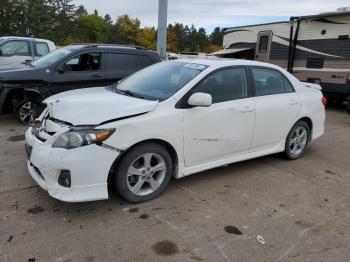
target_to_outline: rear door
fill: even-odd
[[[35,59],[37,59],[46,55],[50,53],[50,50],[48,44],[44,42],[37,41],[33,41],[34,53]]]
[[[251,73],[255,90],[255,96],[256,116],[252,147],[252,151],[268,149],[278,145],[282,140],[283,142],[291,127],[295,122],[301,108],[301,102],[300,98],[293,88],[290,82],[279,71],[267,68],[259,67],[251,67]]]
[[[256,54],[255,60],[263,62],[268,62],[269,60],[271,48],[272,39],[273,35],[272,31],[261,31],[260,33],[259,31],[257,38]]]

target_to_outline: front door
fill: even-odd
[[[58,69],[54,72],[53,81],[53,85],[54,93],[58,93],[63,92],[68,90],[91,87],[100,87],[106,85],[105,73],[101,65],[102,59],[101,53],[93,52],[81,54],[70,59],[57,68]]]
[[[255,60],[263,62],[269,62],[269,60],[271,48],[272,39],[273,35],[272,31],[261,31],[260,33],[259,31],[257,38],[256,55]]]
[[[0,48],[1,52],[0,61],[0,68],[14,68],[20,66],[26,60],[33,60],[31,48],[29,42],[30,41],[22,40],[10,40],[1,44]]]
[[[236,155],[248,152],[250,148],[254,124],[255,111],[254,98],[251,97],[247,83],[246,72],[244,68],[230,68],[223,69],[209,76],[191,91],[192,94],[199,92],[211,94],[214,103],[209,107],[197,107],[184,109],[184,143],[185,165],[189,167],[213,161],[227,158]]]

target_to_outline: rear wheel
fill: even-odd
[[[43,109],[41,103],[37,101],[33,100],[24,100],[20,102],[19,102],[15,108],[14,113],[16,117],[22,124],[29,125],[34,125],[35,121],[36,118],[39,117]]]
[[[298,121],[293,127],[289,133],[286,140],[285,149],[285,154],[288,159],[293,160],[300,158],[305,152],[306,149],[310,141],[311,133],[310,134],[310,129],[308,125],[305,121]]]
[[[137,203],[150,200],[158,196],[166,187],[170,180],[172,172],[172,163],[170,155],[165,148],[155,143],[146,143],[148,144],[143,144],[132,149],[122,158],[118,166],[114,175],[115,187],[122,198],[130,202]]]

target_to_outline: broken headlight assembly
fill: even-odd
[[[72,149],[92,144],[97,143],[101,143],[107,139],[114,133],[115,129],[88,129],[86,130],[72,130],[66,133],[60,135],[55,141],[52,146],[52,147],[57,148]]]

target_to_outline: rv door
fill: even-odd
[[[260,33],[259,31],[257,38],[257,42],[256,51],[255,60],[263,62],[269,62],[270,51],[271,49],[271,45],[273,33],[270,31],[261,31]]]

